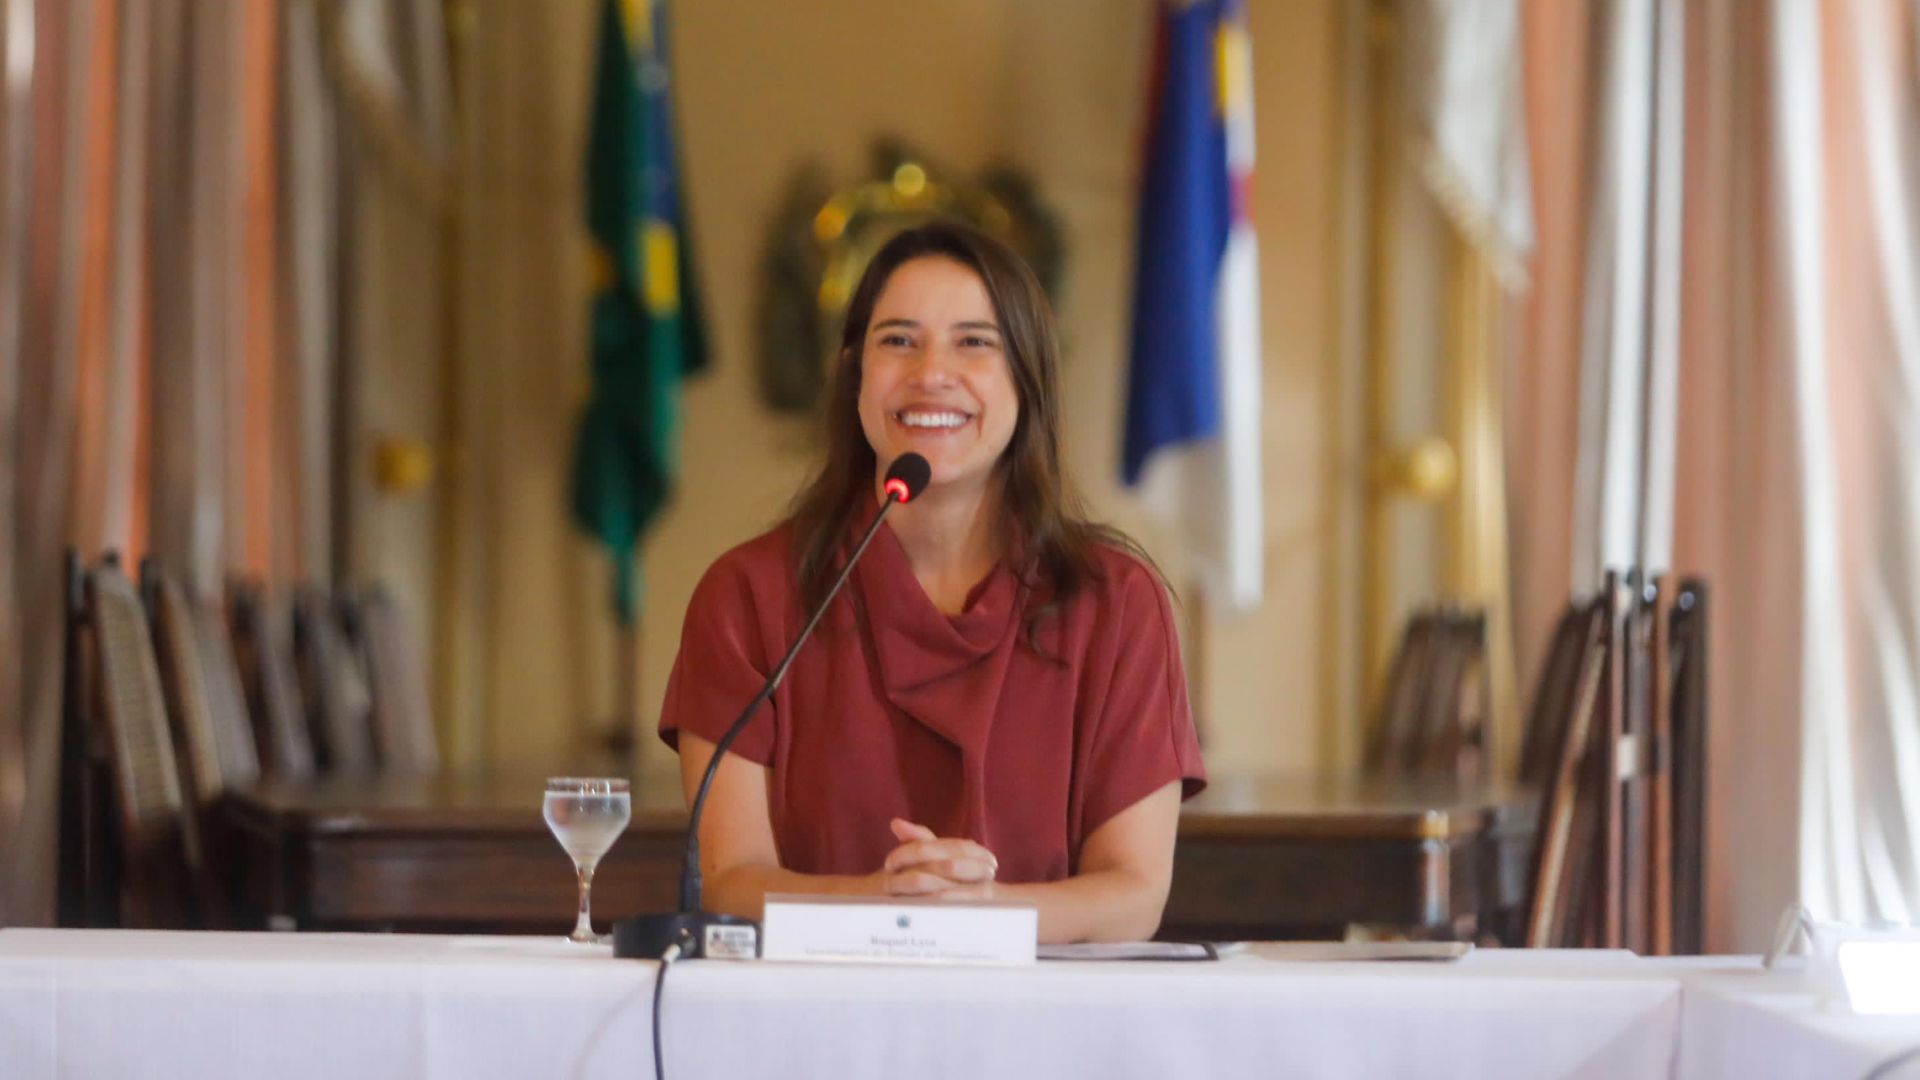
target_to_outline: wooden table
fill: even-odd
[[[1163,936],[1250,939],[1337,936],[1347,924],[1376,924],[1432,937],[1467,931],[1521,902],[1536,799],[1513,787],[1465,788],[1445,781],[1383,778],[1221,779],[1184,806]],[[561,932],[573,919],[573,869],[541,819],[539,777],[269,783],[228,796],[220,818],[238,878],[237,912],[241,925],[332,929],[394,929],[517,932]],[[597,872],[594,893],[596,922],[674,906],[685,813],[680,791],[669,781],[635,785],[633,823]]]

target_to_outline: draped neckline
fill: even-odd
[[[1002,689],[1008,659],[1019,630],[1023,588],[1003,557],[969,592],[963,610],[953,615],[940,611],[914,574],[904,545],[889,523],[882,525],[854,574],[884,692],[892,704],[959,747],[969,762],[979,762]]]

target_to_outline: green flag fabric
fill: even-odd
[[[656,0],[604,0],[586,167],[586,216],[592,243],[591,357],[592,389],[578,432],[572,486],[572,511],[578,523],[606,547],[615,565],[614,608],[623,625],[631,624],[639,609],[637,546],[672,494],[676,475],[681,380],[707,366],[707,352],[689,242],[681,209],[666,55],[666,5]]]

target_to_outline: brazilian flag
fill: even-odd
[[[671,496],[676,475],[681,381],[707,365],[707,350],[679,194],[667,64],[665,3],[654,0],[603,0],[586,168],[586,215],[592,242],[591,358],[592,391],[579,428],[572,485],[572,511],[579,524],[606,546],[615,564],[614,606],[622,625],[630,625],[638,611],[637,545]]]

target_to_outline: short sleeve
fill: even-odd
[[[1086,797],[1082,818],[1085,835],[1170,782],[1181,780],[1183,800],[1205,788],[1206,776],[1193,721],[1179,643],[1167,592],[1155,573],[1130,559],[1115,585],[1119,631],[1112,678],[1094,729],[1084,786]]]
[[[688,731],[716,745],[742,710],[763,685],[771,666],[764,647],[750,577],[737,550],[723,557],[708,570],[692,596],[684,622],[679,651],[670,675],[659,721],[659,737],[677,751],[679,732]],[[731,748],[731,752],[764,766],[771,766],[775,741],[775,709],[770,702],[762,706]]]

